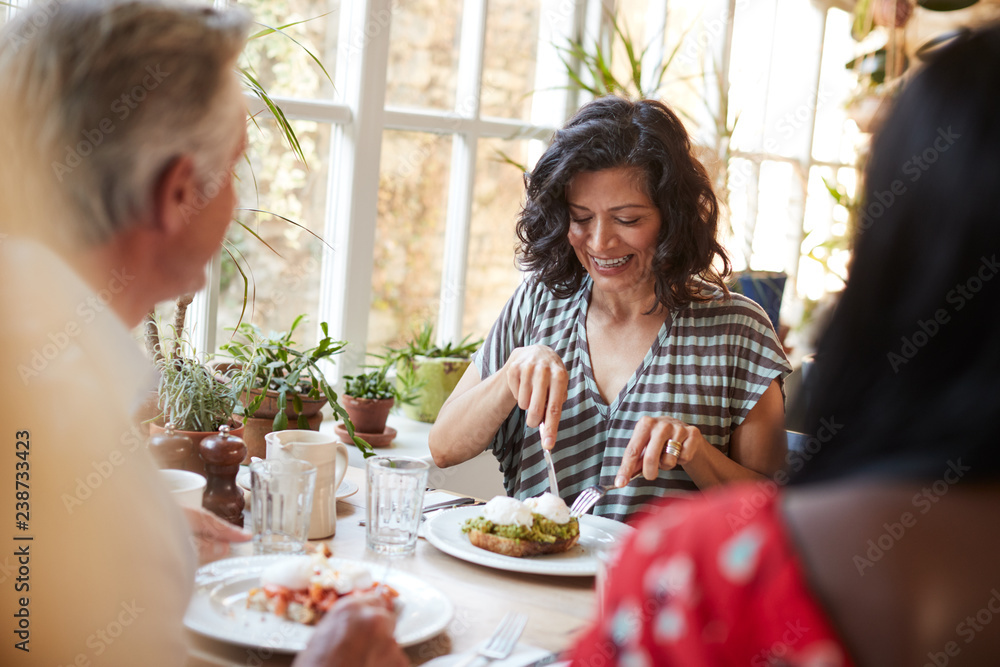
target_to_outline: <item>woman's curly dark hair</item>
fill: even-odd
[[[690,140],[679,118],[663,103],[652,100],[630,101],[621,97],[609,96],[596,99],[581,108],[556,135],[530,175],[525,176],[527,196],[517,223],[518,263],[560,298],[567,298],[579,288],[585,272],[568,240],[569,212],[564,190],[576,174],[628,166],[641,170],[647,195],[658,207],[662,221],[653,262],[657,302],[671,310],[714,298],[693,277],[697,276],[728,294],[725,281],[732,267],[723,247],[716,241],[719,207],[705,168],[692,154]],[[715,257],[721,258],[722,270],[714,268]]]

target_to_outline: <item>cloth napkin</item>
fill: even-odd
[[[523,644],[519,644],[508,658],[501,660],[496,660],[488,663],[489,667],[525,667],[549,655],[549,651]],[[467,660],[471,653],[465,653],[442,656],[426,663],[424,667],[449,667],[460,664],[463,660]],[[568,667],[568,661],[550,663],[551,667]]]

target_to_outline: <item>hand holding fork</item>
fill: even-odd
[[[608,485],[596,484],[584,489],[577,497],[570,508],[571,517],[578,518],[585,514],[609,491],[617,487],[613,484]],[[642,476],[641,471],[631,477],[626,484]]]

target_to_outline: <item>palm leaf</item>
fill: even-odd
[[[249,279],[244,271],[237,258],[230,249],[229,246],[246,261],[245,258],[236,246],[224,240],[223,248],[232,260],[243,281],[243,298],[241,312],[236,326],[238,327],[243,320],[246,310],[248,302],[255,303],[255,282],[252,278],[252,269]],[[250,283],[253,283],[253,295],[250,299]],[[248,263],[246,268],[250,268]]]
[[[291,219],[274,212],[253,208],[241,208],[237,210],[241,210],[270,215],[301,229],[325,245],[331,250],[335,248],[327,242],[320,236],[311,230],[299,223]]]
[[[283,30],[290,27],[304,23],[314,19],[310,18],[280,26],[276,28],[260,23],[258,23],[266,28],[249,38],[253,39],[275,33],[280,34],[288,39],[303,49],[318,66],[329,81],[333,85],[333,80],[318,57],[307,47],[295,38]],[[312,18],[321,18],[329,14],[329,13]]]
[[[281,108],[272,100],[270,96],[260,83],[247,68],[240,68],[240,72],[248,86],[262,101],[271,113],[292,151],[303,164],[307,166],[307,160],[302,149],[295,132]]]

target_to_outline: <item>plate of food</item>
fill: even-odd
[[[353,495],[358,492],[359,488],[357,484],[350,480],[344,479],[338,487],[336,495],[337,500],[342,500]],[[239,472],[237,474],[237,484],[247,492],[251,492],[251,475],[248,466],[241,465]]]
[[[374,589],[392,600],[397,616],[395,638],[403,647],[416,644],[435,636],[446,628],[454,613],[453,605],[444,594],[417,577],[404,572],[390,571],[383,583],[375,581],[377,571],[386,569],[373,564],[329,557],[324,552],[299,556],[269,555],[234,558],[214,562],[199,569],[196,576],[196,589],[185,615],[184,626],[197,633],[227,643],[285,653],[293,653],[303,650],[314,632],[314,626],[333,602],[340,597]]]
[[[595,576],[598,568],[596,553],[619,542],[634,529],[620,522],[605,518],[586,515],[577,520],[571,519],[564,501],[547,493],[523,502],[500,495],[482,506],[462,507],[443,511],[428,519],[425,529],[426,539],[438,549],[450,555],[479,565],[516,572],[562,576]]]

